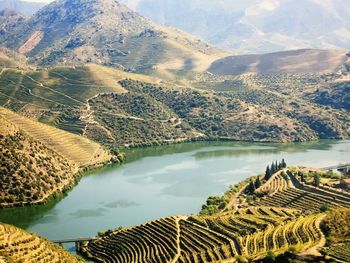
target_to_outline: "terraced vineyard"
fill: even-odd
[[[330,256],[330,257],[338,262],[350,262],[350,242],[346,243],[343,243],[331,246],[327,251],[328,256]]]
[[[317,221],[320,215],[303,216],[298,210],[288,209],[278,209],[262,207],[258,208],[242,209],[236,211],[232,211],[220,216],[208,217],[170,217],[157,220],[138,226],[110,233],[95,241],[90,242],[82,248],[82,253],[90,258],[99,262],[220,262],[226,260],[230,262],[235,262],[239,256],[259,258],[264,256],[268,250],[283,251],[292,246],[303,248],[309,247],[317,243],[321,236]]]
[[[295,174],[291,174],[285,177],[274,175],[266,184],[262,186],[262,189],[268,189],[272,193],[263,198],[254,205],[260,206],[285,207],[293,208],[303,210],[308,210],[312,212],[319,212],[322,206],[326,206],[332,208],[350,207],[350,195],[346,193],[343,193],[331,188],[319,187],[314,187],[310,185],[300,183],[296,178]],[[280,179],[277,180],[276,176]],[[287,188],[286,185],[290,185]]]
[[[24,231],[13,226],[4,224],[0,224],[0,262],[22,262],[35,263],[37,262],[42,263],[46,262],[59,263],[69,263],[84,262],[83,260],[71,254],[67,251],[60,247],[55,245],[48,241],[33,234]]]
[[[276,254],[282,254],[288,251],[304,252],[318,249],[325,239],[321,229],[321,222],[324,222],[325,214],[320,212],[321,205],[325,205],[329,208],[350,207],[350,195],[331,188],[317,187],[301,183],[297,176],[298,168],[292,172],[288,167],[274,174],[260,187],[252,194],[257,194],[255,200],[248,200],[248,194],[241,197],[247,201],[241,200],[236,208],[210,216],[182,216],[162,218],[139,226],[113,231],[109,231],[103,237],[85,244],[80,251],[83,255],[97,262],[241,262],[245,260],[255,261],[265,258],[268,252],[272,251]],[[343,246],[329,248],[330,253],[339,251],[347,248]]]
[[[272,195],[280,191],[286,190],[289,188],[294,188],[294,186],[291,182],[289,178],[285,173],[279,172],[271,176],[271,178],[263,185],[256,190],[258,192],[263,192],[268,193],[271,195]]]
[[[100,145],[85,138],[54,128],[50,126],[33,121],[0,107],[0,116],[19,127],[20,129],[29,134],[35,139],[43,143],[56,152],[79,166],[91,165],[101,163],[110,160],[110,156]]]

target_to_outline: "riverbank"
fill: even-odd
[[[71,175],[72,179],[69,184],[61,185],[56,186],[55,188],[38,200],[34,200],[30,202],[8,203],[0,203],[0,210],[5,209],[16,207],[35,206],[44,205],[54,200],[58,200],[62,199],[78,184],[82,177],[86,176],[98,170],[103,167],[106,167],[115,165],[119,165],[124,162],[125,158],[124,152],[119,155],[115,155],[108,161],[86,165],[79,167],[74,167]]]
[[[63,199],[51,201],[45,205],[14,208],[1,210],[0,221],[18,226],[29,231],[35,232],[51,240],[70,238],[81,236],[85,237],[92,236],[102,230],[113,229],[119,226],[127,227],[170,215],[185,214],[198,214],[202,205],[209,196],[222,196],[230,186],[238,183],[265,170],[267,163],[285,158],[289,165],[302,165],[308,167],[324,167],[347,161],[350,153],[350,141],[321,141],[320,142],[277,144],[222,142],[202,142],[126,150],[127,159],[122,166],[114,166],[99,168],[87,176],[83,176],[79,182]]]

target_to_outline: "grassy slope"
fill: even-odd
[[[328,83],[319,75],[296,74],[258,75],[247,75],[236,77],[222,77],[202,74],[198,74],[190,79],[184,80],[181,85],[171,82],[165,82],[155,77],[129,73],[115,69],[104,67],[94,64],[78,67],[55,67],[44,70],[33,71],[29,70],[4,69],[0,76],[0,104],[23,115],[74,133],[86,136],[99,142],[121,146],[160,143],[189,139],[205,135],[210,137],[249,141],[301,141],[330,138],[344,139],[349,137],[349,114],[336,107],[325,107],[316,102],[315,98],[308,95],[321,87],[327,88]],[[147,104],[148,108],[137,104],[137,98]],[[162,112],[167,112],[167,117],[162,116]],[[135,81],[121,81],[128,78]],[[153,110],[152,114],[146,113]]]
[[[80,262],[84,262],[83,260],[73,255],[64,249],[48,241],[33,234],[9,225],[4,224],[0,224],[0,262],[38,262],[42,263],[47,262],[57,263],[64,262],[75,263]]]

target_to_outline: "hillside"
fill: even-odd
[[[17,51],[30,57],[31,61],[42,66],[61,64],[76,64],[93,63],[123,68],[129,71],[148,72],[155,70],[160,74],[166,75],[172,73],[173,70],[204,70],[215,60],[221,57],[225,54],[181,31],[155,24],[114,0],[96,0],[92,1],[82,0],[67,0],[63,1],[56,1],[46,6],[29,19],[25,24],[19,26],[11,32],[0,37],[0,44]]]
[[[1,124],[0,131],[0,142],[1,148],[0,152],[1,166],[0,179],[1,183],[0,202],[0,207],[6,207],[10,206],[34,203],[39,203],[56,193],[58,194],[64,192],[66,188],[74,184],[74,167],[72,163],[48,148],[39,141],[35,141],[29,136],[18,129],[18,127],[0,117]]]
[[[332,49],[350,49],[350,27],[348,13],[350,9],[350,3],[346,0],[334,0],[330,1],[314,0],[266,0],[262,1],[252,0],[239,1],[225,0],[216,1],[204,0],[120,0],[124,3],[146,17],[160,24],[168,25],[178,28],[195,35],[216,46],[240,54],[265,53],[285,50],[311,48]]]
[[[182,83],[166,82],[160,79],[126,72],[93,64],[77,67],[52,67],[48,69],[32,70],[4,69],[0,76],[0,104],[22,115],[73,133],[86,137],[110,147],[114,145],[119,147],[145,145],[152,145],[202,139],[223,139],[227,140],[284,142],[289,141],[306,141],[318,139],[344,139],[349,137],[349,114],[341,108],[341,104],[329,102],[329,107],[325,107],[318,101],[317,92],[324,90],[331,92],[331,87],[339,82],[336,77],[329,76],[330,81],[317,74],[287,74],[224,76],[216,76],[209,74],[198,74]],[[344,90],[340,89],[337,93],[340,97]]]
[[[147,262],[151,261],[158,262],[271,262],[271,256],[279,258],[280,262],[289,262],[287,258],[296,260],[295,262],[319,262],[322,257],[317,250],[323,247],[325,238],[321,230],[321,222],[325,222],[333,232],[335,228],[332,220],[334,212],[326,213],[329,208],[350,208],[350,194],[332,187],[321,184],[316,187],[307,182],[307,177],[319,176],[321,180],[333,175],[312,169],[289,167],[275,172],[266,179],[260,177],[261,186],[252,190],[249,183],[231,188],[228,192],[231,200],[237,205],[217,212],[210,216],[206,215],[196,216],[177,216],[158,219],[138,226],[107,231],[103,236],[82,246],[81,254],[98,262]],[[341,217],[337,216],[337,222],[341,222]],[[213,197],[207,201],[214,202]],[[348,229],[348,225],[344,225],[344,229]],[[300,180],[306,180],[303,184]]]
[[[99,262],[105,261],[114,262],[196,262],[236,262],[241,258],[252,258],[263,257],[268,250],[283,251],[285,246],[291,246],[299,244],[299,249],[304,249],[318,242],[321,235],[318,229],[317,219],[320,215],[303,217],[297,210],[265,208],[258,209],[242,209],[217,217],[206,218],[202,217],[189,217],[183,216],[166,218],[153,221],[146,224],[109,233],[97,240],[90,243],[81,249],[84,255]],[[298,237],[297,232],[304,232]]]
[[[340,262],[350,262],[350,252],[349,231],[349,227],[350,223],[349,221],[350,209],[338,209],[328,214],[323,223],[322,226],[326,234],[328,242],[327,247],[323,251],[324,254],[333,260]]]
[[[2,9],[0,12],[0,36],[4,36],[12,32],[16,27],[21,25],[25,23],[27,19],[27,17],[16,11],[6,8],[7,9]]]
[[[13,226],[4,224],[0,224],[0,262],[36,262],[40,263],[49,262],[56,263],[67,262],[74,263],[83,262],[85,261],[73,255],[64,249],[44,239],[33,234],[20,229]]]
[[[2,124],[0,128],[0,144],[1,148],[0,153],[1,166],[0,187],[0,207],[8,207],[42,203],[53,197],[59,196],[76,184],[79,174],[78,175],[79,168],[102,164],[110,161],[111,157],[101,146],[84,138],[63,131],[28,119],[1,107],[0,110],[0,120]]]
[[[8,49],[1,46],[0,47],[0,70],[2,70],[4,68],[10,68],[25,69],[30,68],[30,65],[27,64],[27,58],[24,56],[18,53]]]
[[[318,73],[320,74],[325,73],[333,73],[338,72],[349,58],[348,51],[344,50],[297,50],[293,51],[289,51],[265,54],[261,55],[244,55],[227,57],[214,62],[207,71],[217,75],[237,75],[253,73],[260,74],[291,73],[289,74],[303,73],[303,74],[307,73],[311,74]]]
[[[98,144],[87,139],[61,130],[26,118],[12,112],[1,107],[0,110],[0,116],[4,119],[12,123],[35,139],[43,143],[53,150],[67,159],[73,162],[76,166],[80,167],[98,164],[109,160],[111,156]]]

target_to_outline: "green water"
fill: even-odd
[[[266,165],[272,161],[285,158],[289,165],[302,165],[316,167],[323,167],[344,162],[350,162],[350,141],[323,141],[315,143],[283,144],[223,143],[194,143],[133,150],[127,152],[127,161],[123,166],[106,168],[84,177],[80,182],[65,198],[40,207],[32,207],[0,210],[0,221],[16,225],[51,239],[55,239],[94,236],[100,230],[112,229],[117,227],[134,225],[160,217],[179,214],[196,214],[209,195],[221,195],[227,190],[228,186],[265,170]]]

